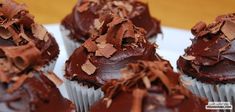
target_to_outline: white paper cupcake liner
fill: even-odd
[[[233,112],[235,112],[235,84],[219,84],[215,85],[204,83],[199,81],[194,78],[190,77],[186,75],[181,75],[181,77],[180,78],[183,85],[185,87],[190,90],[190,91],[198,96],[203,97],[201,98],[206,98],[211,102],[230,102],[233,107]]]
[[[53,71],[55,67],[57,61],[55,60],[51,61],[47,66],[46,64],[41,70],[44,72]]]
[[[75,81],[70,81],[66,79],[64,80],[66,81],[64,81],[67,92],[70,100],[72,100],[72,101],[75,105],[78,112],[89,112],[89,109],[93,103],[94,103],[98,100],[102,98],[104,95],[104,94],[100,88],[99,89],[95,89],[94,87],[89,88],[88,86],[84,86],[83,84],[80,84]]]
[[[62,36],[65,46],[66,51],[68,55],[68,56],[72,55],[73,51],[81,45],[81,43],[75,41],[69,38],[71,37],[68,35],[70,35],[70,31],[65,28],[66,27],[60,26],[60,28]]]

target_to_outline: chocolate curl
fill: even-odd
[[[235,37],[235,22],[229,21],[225,21],[225,23],[221,29],[221,30],[227,38],[229,41],[233,41]]]
[[[35,46],[33,43],[29,42],[28,44],[22,46],[12,47],[4,47],[0,48],[0,50],[1,48],[3,52],[4,51],[6,56],[15,64],[15,66],[22,70],[23,70],[30,66],[31,65],[35,65],[33,64],[37,63],[37,59],[42,55],[40,55],[41,53]]]
[[[125,19],[123,19],[119,17],[114,17],[112,22],[108,24],[109,28],[107,32],[108,32],[107,35],[107,42],[112,44],[117,48],[121,48],[122,42],[122,40],[126,31],[126,29],[127,28],[123,27],[123,23],[127,22],[127,20]]]
[[[40,40],[44,40],[45,42],[49,39],[48,38],[47,34],[48,36],[47,31],[42,25],[41,25],[35,23],[31,25],[33,36],[39,39]]]
[[[82,70],[89,75],[91,75],[95,73],[96,69],[97,69],[95,65],[90,62],[90,60],[87,60],[81,67]]]
[[[4,28],[4,27],[0,27],[0,38],[7,39],[8,39],[13,35],[9,32],[10,31]]]
[[[90,2],[86,1],[87,2],[81,2],[84,0],[79,0],[80,2],[79,1],[79,6],[77,7],[77,11],[79,11],[81,13],[87,11],[89,8]]]
[[[197,35],[207,27],[206,23],[205,23],[201,21],[197,23],[191,30],[192,34],[196,36]]]
[[[26,5],[24,4],[19,4],[12,0],[2,0],[2,6],[0,8],[0,12],[4,14],[4,16],[5,16],[9,19],[11,19],[15,16],[22,11],[26,11]]]
[[[170,80],[166,74],[167,73],[163,73],[168,69],[170,68],[167,67],[168,63],[169,62],[157,62],[153,63],[149,63],[150,65],[149,64],[150,68],[149,66],[150,71],[155,75],[149,75],[150,82],[151,81],[153,81],[157,79],[158,77],[165,86],[168,90],[168,92],[172,93],[171,92],[173,91],[171,91],[174,86],[174,85],[171,80]],[[157,65],[159,66],[156,66]]]
[[[134,97],[132,106],[131,111],[132,112],[142,112],[142,104],[143,100],[147,93],[147,91],[146,90],[136,89],[133,91],[133,99]]]
[[[63,83],[63,82],[56,74],[52,72],[48,72],[45,76],[50,80],[58,87],[62,85]]]
[[[4,74],[3,69],[2,71],[0,67],[0,82],[8,82],[9,80],[9,79],[5,73]]]
[[[17,89],[21,87],[21,84],[22,86],[28,77],[29,79],[29,76],[27,75],[22,75],[21,77],[17,78],[16,82],[10,87],[6,90],[8,93],[12,93],[17,90]]]

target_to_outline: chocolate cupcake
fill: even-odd
[[[36,70],[40,67],[35,61],[41,55],[34,52],[28,52],[26,48],[18,49],[23,47],[19,45],[13,54],[13,49],[10,49],[6,52],[1,52],[7,49],[0,47],[0,111],[3,112],[75,112],[75,106],[71,102],[64,98],[63,98],[58,89],[55,85],[56,84],[60,85],[61,81],[53,73],[43,74],[43,72],[39,72]],[[17,51],[21,51],[20,53]],[[57,82],[55,84],[53,82]],[[34,50],[29,50],[32,51]]]
[[[51,34],[47,32],[47,31],[43,26],[38,24],[34,22],[34,17],[30,14],[29,13],[24,4],[19,4],[12,0],[3,0],[0,4],[0,47],[5,54],[8,55],[12,55],[11,58],[19,62],[26,59],[21,59],[24,58],[28,58],[27,56],[32,53],[36,55],[41,55],[35,60],[30,60],[30,59],[27,61],[33,61],[37,63],[38,65],[43,66],[43,70],[45,71],[50,70],[48,71],[53,71],[55,63],[59,53],[59,48],[56,42],[55,38],[53,38]],[[22,54],[21,57],[16,57],[12,54]]]
[[[133,25],[130,20],[121,18],[112,14],[105,13],[99,21],[103,21],[108,24],[105,24],[99,28],[99,31],[95,33],[78,48],[74,52],[71,56],[66,62],[65,73],[66,82],[65,83],[70,97],[75,103],[77,107],[80,111],[87,111],[89,106],[93,104],[93,102],[102,97],[104,93],[99,89],[105,82],[111,79],[120,79],[120,69],[124,67],[127,63],[134,62],[137,60],[160,60],[161,58],[157,55],[155,50],[156,48],[154,44],[150,44],[146,39],[144,30]]]
[[[134,0],[82,0],[77,3],[70,14],[65,17],[62,21],[61,25],[61,29],[66,48],[69,55],[71,55],[73,51],[92,35],[90,31],[93,30],[97,23],[98,18],[103,15],[103,13],[107,11],[108,10],[115,14],[119,15],[120,17],[130,19],[133,23],[133,24],[146,30],[147,32],[147,36],[146,36],[151,42],[155,42],[157,33],[161,33],[160,24],[159,20],[155,19],[156,18],[151,17],[149,10],[148,5],[140,1]]]
[[[75,112],[75,108],[73,104],[68,100],[62,97],[57,87],[49,80],[47,78],[42,72],[38,73],[39,72],[30,72],[19,74],[15,74],[11,77],[8,77],[9,74],[5,74],[2,69],[4,68],[0,68],[0,102],[0,111],[3,112]],[[10,69],[14,68],[12,67],[13,68],[8,68]]]
[[[138,61],[137,63],[133,63],[129,64],[126,68],[124,68],[122,73],[123,77],[119,80],[114,80],[110,81],[103,86],[103,90],[105,94],[105,97],[94,104],[91,108],[91,112],[208,112],[205,108],[207,101],[199,98],[193,95],[182,86],[180,85],[179,80],[179,74],[175,73],[172,68],[168,61]]]
[[[192,45],[185,50],[185,54],[179,58],[177,63],[179,71],[182,73],[182,81],[184,85],[194,93],[200,96],[205,97],[209,99],[209,101],[216,101],[229,102],[234,105],[235,99],[234,101],[235,95],[235,72],[234,74],[235,66],[235,39],[234,41],[235,35],[235,13],[231,14],[218,16],[214,22],[208,25],[206,23],[202,22],[197,23],[192,29],[192,34],[196,37],[192,41]]]

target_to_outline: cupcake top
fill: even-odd
[[[235,66],[235,40],[234,42],[235,34],[235,13],[234,13],[226,15],[218,16],[214,22],[208,25],[205,24],[207,23],[201,22],[197,23],[192,29],[192,32],[195,37],[192,41],[192,45],[185,50],[185,54],[179,58],[178,63],[177,61],[178,69],[184,74],[188,75],[201,81],[207,83],[217,84],[226,83],[235,83],[235,72],[234,74]]]
[[[5,52],[6,55],[11,55],[12,58],[17,58],[13,55],[19,53],[23,53],[22,57],[23,56],[24,56],[31,55],[31,53],[36,55],[40,54],[40,58],[35,59],[30,61],[37,61],[38,66],[39,65],[44,65],[49,64],[49,62],[57,58],[57,57],[59,53],[59,48],[55,40],[46,30],[43,26],[38,24],[34,22],[34,16],[30,15],[24,4],[19,4],[12,0],[3,0],[0,4],[0,48],[4,51],[0,51],[0,54],[4,52]],[[23,49],[26,52],[22,52]]]
[[[50,81],[44,74],[36,72],[31,72],[23,73],[16,75],[15,75],[7,80],[6,79],[7,74],[4,73],[3,68],[0,68],[0,111],[3,112],[56,112],[75,112],[75,108],[73,104],[69,101],[67,99],[63,98],[55,84]]]
[[[108,10],[120,16],[121,17],[130,19],[136,26],[143,28],[147,31],[147,38],[149,38],[161,32],[160,26],[160,22],[156,19],[152,17],[151,16],[149,10],[148,5],[140,1],[136,0],[81,0],[83,1],[79,1],[73,9],[72,13],[71,13],[62,20],[62,24],[66,29],[70,30],[70,35],[71,39],[78,41],[83,42],[91,36],[90,30],[95,26],[96,21],[103,13],[104,12]]]
[[[103,86],[103,90],[105,94],[105,97],[96,103],[91,107],[91,112],[206,112],[205,107],[207,101],[206,101],[194,96],[182,86],[179,83],[179,75],[173,71],[172,67],[170,66],[169,62],[165,61],[138,61],[137,63],[133,63],[129,64],[126,68],[124,68],[122,72],[123,76],[121,80],[114,80],[110,81]]]
[[[115,79],[120,77],[120,69],[124,67],[127,63],[135,61],[139,59],[148,60],[158,60],[161,58],[155,54],[155,49],[156,49],[155,45],[147,42],[145,38],[145,32],[144,30],[133,25],[128,19],[124,19],[111,13],[106,12],[102,17],[99,18],[96,26],[98,30],[93,32],[93,36],[86,40],[83,45],[76,49],[72,55],[66,63],[65,73],[65,77],[70,80],[75,81],[81,82],[85,84],[94,86],[99,88],[105,82],[110,79]]]
[[[41,56],[39,51],[32,43],[28,43],[28,44],[15,47],[0,47],[0,111],[3,112],[61,112],[75,112],[74,106],[71,102],[64,98],[63,98],[55,84],[60,84],[62,82],[52,73],[44,74],[35,70],[41,67],[37,63],[37,59]],[[52,83],[52,81],[56,83]]]

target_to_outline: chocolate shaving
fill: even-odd
[[[102,101],[106,101],[106,108],[109,108],[111,106],[112,102],[112,100],[107,98],[103,98],[105,99]]]
[[[129,20],[118,17],[114,16],[116,17],[114,17],[112,22],[108,24],[109,27],[113,27],[124,22],[128,21]]]
[[[12,0],[2,0],[2,6],[0,8],[0,12],[1,12],[5,15],[3,16],[7,16],[7,18],[11,19],[15,16],[22,11],[26,11],[26,5],[24,4],[19,4],[15,2]]]
[[[164,62],[160,62],[154,61],[155,62],[142,61],[138,61],[138,63],[134,63],[130,64],[124,69],[123,69],[121,73],[126,77],[118,81],[112,81],[103,87],[104,92],[106,95],[106,97],[104,98],[112,99],[113,96],[118,93],[118,92],[127,90],[134,87],[143,87],[141,86],[143,83],[146,89],[151,87],[151,83],[156,80],[159,79],[168,90],[170,95],[173,91],[175,83],[166,75],[166,71],[171,70],[173,69],[170,67],[168,62],[162,61]]]
[[[26,80],[28,77],[28,75],[21,75],[23,76],[19,77],[19,79],[10,87],[6,90],[8,93],[12,93],[16,90],[22,86],[20,85],[24,85],[23,84]]]
[[[104,22],[103,20],[101,23],[99,19],[95,19],[94,22],[94,27],[97,31],[98,30],[103,26]]]
[[[41,53],[35,46],[33,43],[29,43],[27,44],[22,46],[10,47],[4,47],[0,48],[3,52],[4,50],[5,55],[10,58],[15,65],[17,67],[22,70],[23,70],[30,66],[31,65],[35,65],[33,64],[37,63],[37,58],[40,57]]]
[[[224,25],[222,26],[221,30],[227,38],[230,42],[231,41],[234,40],[235,36],[235,23],[231,21],[225,21]]]
[[[98,50],[96,52],[96,56],[103,56],[107,58],[109,58],[117,51],[116,48],[114,48],[112,44],[99,44],[98,46]]]
[[[8,38],[12,37],[12,35],[8,30],[3,27],[0,27],[0,37],[4,39],[10,39]]]
[[[40,40],[44,40],[46,42],[47,39],[48,41],[48,37],[46,37],[47,33],[47,30],[41,25],[35,23],[31,25],[33,36],[34,34],[34,37],[38,38]]]
[[[218,22],[214,24],[213,23],[211,27],[209,24],[210,29],[209,27],[210,33],[215,34],[220,31],[223,24],[223,22]]]
[[[52,72],[48,72],[45,76],[49,79],[58,87],[63,84],[63,82],[56,74]]]
[[[194,60],[197,58],[194,56],[189,55],[187,56],[182,56],[183,59],[184,57],[184,59],[189,61]]]
[[[89,8],[90,3],[88,2],[86,2],[77,7],[77,9],[79,12],[83,12],[88,10]]]
[[[12,63],[11,60],[4,58],[0,58],[0,71],[3,72],[3,73],[6,78],[3,78],[2,82],[9,82],[10,80],[8,73],[9,74],[16,74],[21,72],[21,70],[20,70],[13,65],[13,61]],[[3,80],[6,79],[8,80]]]
[[[83,71],[89,75],[91,75],[95,73],[96,69],[96,68],[88,59],[81,67]]]
[[[90,39],[88,39],[88,40],[84,42],[83,46],[86,48],[88,52],[96,52],[96,51],[98,48],[95,42]]]
[[[133,6],[132,5],[128,3],[124,3],[123,1],[113,1],[113,4],[120,7],[124,7],[128,12],[132,12],[133,8]]]
[[[9,82],[9,80],[10,80],[7,76],[3,71],[3,70],[0,69],[0,82]]]
[[[106,35],[102,35],[94,41],[97,41],[95,42],[102,44],[106,43],[106,40],[107,36]]]
[[[142,112],[142,104],[143,100],[147,93],[147,91],[146,90],[136,89],[134,90],[133,91],[133,99],[134,97],[132,106],[131,111],[132,112]]]
[[[123,21],[120,25],[116,26],[113,27],[109,29],[107,36],[107,42],[112,44],[117,48],[121,48],[121,47],[123,44],[124,43],[128,44],[129,46],[130,44],[135,42],[135,43],[139,40],[141,39],[135,38],[135,34],[133,26],[130,21]],[[126,41],[124,42],[123,40],[125,37],[127,39],[125,39]],[[117,21],[121,21],[123,20],[119,20]]]
[[[197,23],[191,30],[192,34],[195,35],[200,34],[198,33],[205,29],[207,25],[206,24],[206,23],[200,21],[200,22]]]
[[[149,77],[144,77],[142,78],[146,88],[148,89],[151,88],[151,81],[147,78]]]

